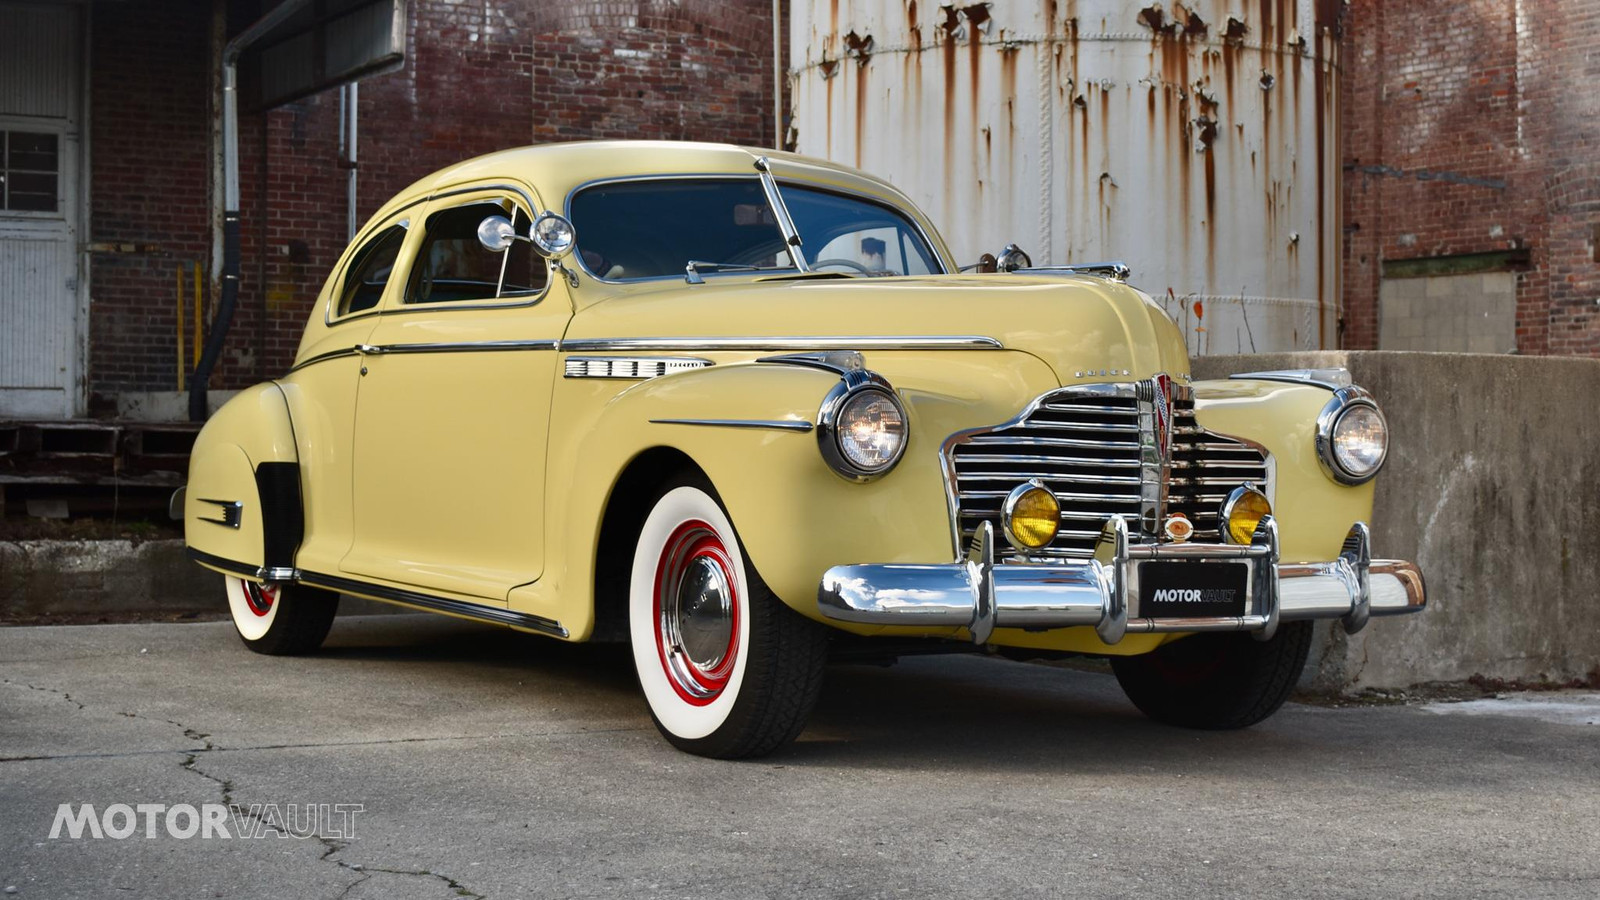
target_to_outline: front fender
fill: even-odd
[[[848,481],[830,469],[820,454],[817,432],[670,423],[661,420],[790,420],[814,424],[824,396],[839,381],[835,373],[809,367],[768,363],[735,363],[665,376],[631,386],[605,400],[616,384],[592,379],[565,379],[557,388],[551,451],[552,474],[569,471],[572,478],[552,477],[552,515],[566,544],[558,580],[539,593],[574,635],[586,634],[593,604],[575,607],[573,597],[591,598],[596,541],[611,491],[630,461],[652,448],[669,447],[684,453],[706,473],[723,501],[751,563],[781,600],[804,615],[820,619],[814,598],[824,570],[848,562],[946,562],[953,557],[951,517],[940,456],[943,440],[954,431],[1005,420],[1032,397],[1058,386],[1049,368],[1032,356],[1004,351],[920,353],[896,351],[868,354],[866,365],[888,378],[906,406],[909,430],[908,450],[889,474],[865,484]]]
[[[185,542],[201,564],[216,570],[257,577],[265,566],[291,566],[294,546],[282,547],[286,538],[296,545],[299,537],[292,532],[299,516],[298,458],[287,403],[277,383],[264,383],[240,392],[214,414],[198,434],[191,454],[184,508]]]
[[[1243,379],[1202,381],[1194,383],[1197,422],[1206,429],[1259,444],[1272,454],[1274,469],[1273,513],[1279,524],[1281,558],[1285,562],[1329,561],[1337,558],[1345,538],[1354,522],[1371,520],[1375,481],[1352,487],[1337,483],[1321,469],[1314,443],[1317,415],[1333,394],[1321,386]]]

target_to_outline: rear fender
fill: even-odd
[[[185,537],[192,557],[209,568],[254,578],[289,577],[303,530],[298,457],[286,399],[276,383],[264,383],[241,392],[215,413],[197,436],[192,453],[184,501]]]

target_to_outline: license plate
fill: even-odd
[[[1149,561],[1141,564],[1139,570],[1139,606],[1136,615],[1141,618],[1180,618],[1236,617],[1245,615],[1249,565],[1241,562]]]

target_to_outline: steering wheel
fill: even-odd
[[[852,260],[837,258],[831,258],[816,261],[811,263],[812,269],[819,269],[825,266],[834,265],[847,267],[860,272],[861,274],[870,276],[872,272],[868,268],[861,264]]]

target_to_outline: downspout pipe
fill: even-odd
[[[189,418],[197,423],[207,418],[209,379],[219,358],[236,309],[240,279],[240,205],[238,134],[237,62],[244,50],[300,10],[310,5],[311,0],[285,0],[229,42],[224,49],[222,61],[222,83],[224,198],[221,296],[199,360],[190,379]]]

